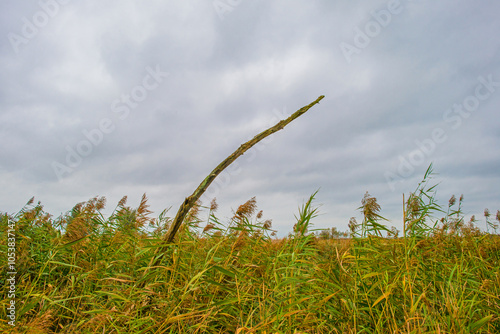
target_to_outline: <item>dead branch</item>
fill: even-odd
[[[160,254],[164,252],[168,244],[172,243],[187,214],[192,207],[219,174],[239,157],[242,155],[253,146],[270,135],[282,129],[291,122],[306,112],[312,107],[325,97],[321,95],[313,102],[308,105],[303,107],[295,112],[286,119],[280,121],[272,127],[260,133],[250,140],[243,144],[235,151],[217,166],[200,184],[191,196],[187,197],[181,205],[172,223],[168,232],[165,236],[163,240],[164,245],[157,250],[156,254]],[[152,265],[156,265],[159,261],[159,258],[157,258]]]

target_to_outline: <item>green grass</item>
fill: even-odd
[[[364,217],[361,223],[351,220],[349,238],[336,238],[330,233],[309,231],[317,210],[313,205],[314,193],[299,210],[296,223],[288,238],[273,238],[270,222],[262,219],[254,198],[239,207],[232,219],[224,224],[217,219],[215,200],[206,208],[197,205],[187,217],[175,243],[168,246],[160,258],[160,266],[147,268],[171,220],[164,211],[158,219],[151,219],[145,196],[137,209],[127,207],[125,197],[108,219],[102,216],[105,198],[95,198],[75,206],[67,215],[54,219],[38,204],[29,203],[18,214],[0,216],[2,235],[6,235],[8,219],[15,222],[17,239],[16,328],[7,325],[6,309],[10,300],[7,296],[7,237],[0,239],[2,276],[1,281],[0,331],[26,333],[359,333],[500,333],[500,237],[495,233],[498,220],[487,215],[490,233],[482,232],[474,226],[474,221],[465,222],[461,210],[462,199],[453,199],[445,210],[434,201],[434,187],[427,186],[432,173],[429,168],[424,179],[404,202],[404,228],[401,234],[385,226],[376,199],[366,194],[360,208]],[[209,221],[200,221],[198,210],[209,210]]]

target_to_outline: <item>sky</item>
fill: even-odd
[[[377,199],[388,225],[402,229],[403,195],[414,191],[432,162],[435,173],[429,185],[437,184],[436,200],[446,209],[450,197],[464,195],[463,210],[467,219],[474,214],[484,228],[483,210],[487,207],[494,215],[500,207],[500,39],[500,4],[497,0],[471,1],[459,0],[319,1],[276,0],[153,1],[88,1],[56,0],[22,1],[7,0],[0,4],[0,211],[15,214],[34,196],[54,218],[65,213],[78,203],[103,195],[108,200],[104,214],[110,214],[124,195],[128,196],[128,206],[137,207],[144,192],[155,218],[167,207],[170,217],[212,169],[247,140],[325,94],[325,98],[299,118],[246,153],[217,178],[202,198],[204,206],[217,197],[219,219],[227,222],[239,205],[255,196],[264,219],[270,219],[281,237],[292,231],[299,208],[318,189],[314,203],[320,214],[312,221],[313,227],[346,230],[350,216],[361,220],[359,208],[366,191]]]

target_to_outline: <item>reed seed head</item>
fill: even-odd
[[[143,194],[139,207],[137,209],[137,213],[140,215],[147,215],[151,213],[153,212],[149,210],[148,209],[149,205],[147,203],[148,198],[147,200],[146,194]]]
[[[377,200],[376,198],[371,196],[368,192],[366,192],[363,199],[362,200],[362,205],[363,213],[366,219],[370,220],[371,219],[377,218],[379,212],[381,208],[379,204],[378,205]]]
[[[451,195],[453,196],[449,199],[449,207],[453,206],[456,202],[456,198],[455,195]]]
[[[490,216],[489,208],[488,210],[487,207],[484,211],[484,216],[487,218],[491,217]]]
[[[419,197],[414,195],[415,194],[411,194],[410,198],[408,200],[408,206],[407,204],[409,214],[412,215],[416,214],[420,209],[420,204]]]
[[[217,211],[218,207],[218,205],[216,201],[216,198],[213,198],[210,204],[210,211],[214,212]]]
[[[256,199],[257,198],[253,197],[245,203],[239,206],[236,212],[236,213],[235,217],[240,219],[245,218],[249,218],[255,211],[257,206],[256,205]]]
[[[350,231],[352,232],[350,233],[354,233],[355,232],[358,225],[357,221],[356,221],[355,217],[351,217],[349,221],[349,222],[348,226]]]
[[[272,221],[268,219],[268,220],[265,221],[263,225],[263,228],[266,229],[270,229],[272,226]]]
[[[215,228],[215,225],[210,223],[208,224],[207,224],[203,230],[203,233],[205,233],[209,231],[214,228]]]
[[[197,200],[195,204],[191,207],[188,213],[188,215],[190,219],[186,219],[189,221],[193,221],[194,219],[198,219],[198,215],[200,211],[200,206],[201,208],[202,202],[199,200]]]
[[[117,206],[120,207],[124,207],[126,204],[128,198],[127,196],[123,196],[125,197],[121,197],[123,198],[119,201]]]

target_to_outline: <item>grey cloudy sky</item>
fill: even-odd
[[[466,216],[500,209],[500,28],[500,3],[496,0],[473,1],[459,0],[319,1],[250,1],[246,0],[186,1],[74,1],[66,0],[3,1],[0,24],[0,211],[15,213],[33,196],[55,217],[97,195],[108,198],[107,213],[112,211],[122,196],[129,195],[129,205],[136,207],[145,192],[156,215],[169,206],[173,215],[180,204],[218,163],[234,151],[241,143],[324,94],[321,103],[239,159],[208,189],[205,204],[215,195],[220,205],[218,216],[224,220],[239,205],[256,195],[258,206],[282,236],[291,231],[297,209],[317,188],[321,215],[314,222],[317,228],[333,227],[345,230],[350,216],[360,216],[356,210],[366,191],[378,198],[384,216],[391,220],[390,224],[401,228],[402,194],[414,190],[430,163],[434,163],[439,202],[445,206],[450,196],[464,194]]]

